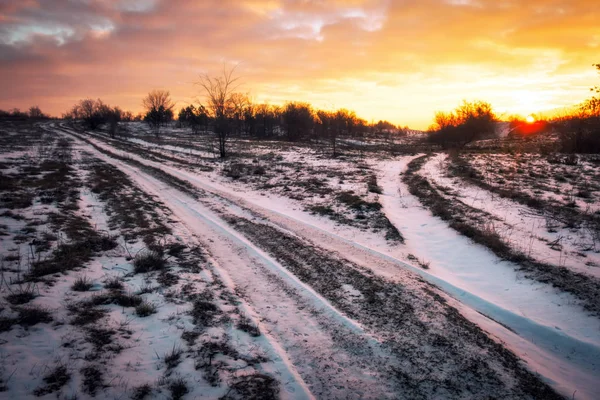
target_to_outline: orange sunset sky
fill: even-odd
[[[451,110],[463,99],[489,101],[498,113],[526,115],[572,105],[590,96],[589,88],[600,80],[592,64],[600,62],[600,1],[596,0],[366,0],[334,1],[302,0],[206,0],[202,1],[164,0],[0,0],[0,109],[26,108],[37,103],[46,114],[59,115],[81,98],[93,97],[135,112],[141,111],[141,98],[153,88],[169,89],[179,108],[197,100],[200,91],[194,84],[201,72],[217,73],[226,65],[240,64],[237,70],[244,80],[240,91],[248,92],[256,102],[283,103],[288,100],[307,101],[322,109],[349,108],[367,120],[385,119],[422,130],[431,123],[435,110]]]

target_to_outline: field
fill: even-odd
[[[195,399],[413,398],[593,399],[600,390],[600,159],[596,156],[548,154],[474,147],[461,153],[431,152],[411,138],[395,142],[340,142],[341,154],[334,158],[325,144],[232,139],[230,155],[224,162],[215,156],[212,135],[171,127],[154,136],[142,123],[127,123],[115,138],[102,129],[92,132],[59,120],[37,123],[14,121],[0,124],[0,248],[1,252],[0,331],[0,396],[16,398],[154,398]]]

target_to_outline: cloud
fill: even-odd
[[[595,76],[590,64],[600,61],[596,56],[600,40],[596,22],[600,19],[600,4],[584,0],[539,0],[523,1],[373,0],[334,1],[304,0],[209,0],[198,2],[179,0],[70,0],[42,1],[27,0],[0,4],[0,85],[5,88],[0,99],[0,108],[22,107],[38,103],[44,111],[59,114],[82,97],[100,97],[107,102],[138,111],[143,94],[156,87],[167,88],[182,105],[199,95],[193,83],[200,73],[221,71],[223,63],[240,63],[239,70],[245,82],[244,89],[259,99],[272,101],[305,100],[326,106],[350,108],[369,119],[385,118],[422,127],[427,126],[436,109],[451,109],[463,98],[481,98],[508,112],[532,112],[524,108],[543,108],[579,101],[590,93],[584,89],[594,83]]]

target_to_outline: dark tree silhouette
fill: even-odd
[[[114,109],[104,103],[99,99],[95,100],[91,99],[83,99],[74,105],[67,113],[63,114],[63,118],[83,121],[85,127],[91,130],[96,130],[97,128],[115,118],[116,114],[120,116],[120,109],[116,108]]]
[[[144,118],[144,121],[148,123],[154,130],[158,136],[161,127],[173,119],[173,109],[175,105],[170,98],[170,92],[165,90],[153,90],[141,101],[146,111]]]
[[[281,107],[262,103],[255,106],[254,111],[254,121],[256,134],[258,138],[272,138],[275,134],[276,128],[279,124],[281,117]]]
[[[283,127],[289,141],[297,141],[305,137],[309,137],[313,129],[315,120],[313,111],[311,106],[309,103],[299,102],[288,102],[285,106],[282,112]]]
[[[190,127],[194,133],[198,133],[202,127],[205,133],[208,129],[209,117],[206,109],[203,105],[199,105],[197,109],[194,105],[190,105],[186,107],[181,109],[178,115],[178,119],[180,123],[184,126]]]
[[[553,121],[553,125],[558,132],[561,144],[561,151],[575,153],[600,153],[600,97],[594,96],[581,103],[573,114]],[[590,89],[596,93],[600,93],[600,87],[597,86]],[[600,63],[592,65],[600,72]]]
[[[434,143],[438,143],[444,148],[454,147],[461,148],[467,144],[482,138],[493,136],[496,131],[496,123],[498,120],[490,104],[482,101],[477,101],[471,102],[463,101],[463,103],[452,112],[448,113],[440,112],[436,113],[435,118],[435,124],[430,130],[429,140]]]
[[[222,75],[218,76],[211,76],[207,74],[201,75],[197,83],[201,88],[206,99],[207,109],[210,115],[214,120],[214,130],[218,144],[218,150],[220,158],[224,158],[228,155],[227,143],[232,131],[232,120],[235,109],[233,100],[233,96],[238,85],[239,77],[234,77],[235,67],[228,70],[224,67]]]
[[[29,110],[29,117],[33,119],[40,119],[47,118],[47,117],[41,110],[38,106],[31,106]]]

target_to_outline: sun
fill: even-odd
[[[530,115],[529,114],[526,118],[526,122],[530,124],[535,122],[535,120],[534,116]]]

